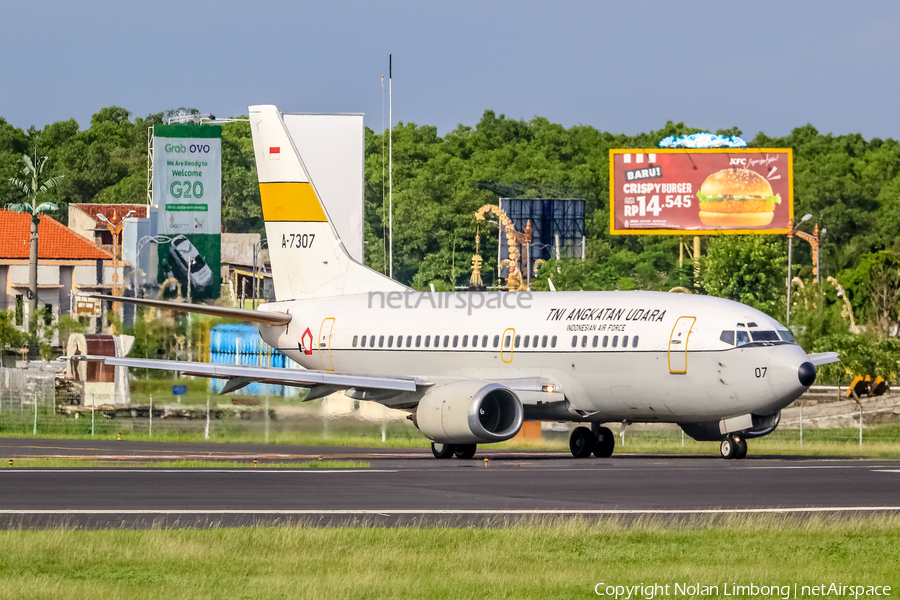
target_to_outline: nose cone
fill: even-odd
[[[814,383],[816,376],[816,368],[812,363],[807,361],[800,365],[798,369],[798,376],[800,384],[805,387],[809,387]]]

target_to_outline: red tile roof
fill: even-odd
[[[140,218],[147,218],[147,204],[103,204],[81,203],[74,206],[91,216],[94,220],[99,222],[96,214],[101,213],[116,224],[130,211],[135,210],[133,217]]]
[[[41,216],[38,228],[38,259],[80,260],[93,260],[97,259],[112,260],[112,254],[48,216]],[[29,247],[31,218],[29,214],[0,210],[0,259],[29,259]]]

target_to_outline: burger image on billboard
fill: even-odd
[[[697,194],[699,202],[699,218],[703,224],[715,227],[756,227],[769,225],[773,221],[775,205],[781,203],[780,195],[773,194],[772,187],[762,175],[748,169],[728,168],[713,173],[706,178]]]

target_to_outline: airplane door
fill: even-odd
[[[320,327],[318,348],[323,370],[332,371],[334,370],[330,349],[330,345],[332,332],[335,320],[334,318],[325,318]]]
[[[678,318],[671,333],[668,348],[668,362],[670,374],[682,374],[687,372],[687,353],[689,336],[696,319],[695,317],[683,316]]]
[[[501,349],[500,356],[501,354],[501,360],[505,363],[511,363],[513,359],[513,346],[515,335],[515,330],[512,328],[507,328],[503,333],[500,341]]]

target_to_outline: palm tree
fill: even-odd
[[[8,208],[14,211],[31,215],[30,259],[29,264],[29,294],[30,322],[37,313],[38,225],[42,214],[52,211],[57,210],[58,206],[51,202],[38,202],[38,198],[57,186],[63,176],[58,176],[42,179],[48,156],[43,156],[34,161],[26,155],[21,158],[23,178],[10,178],[9,182],[22,191],[25,196],[25,202],[9,204]]]

